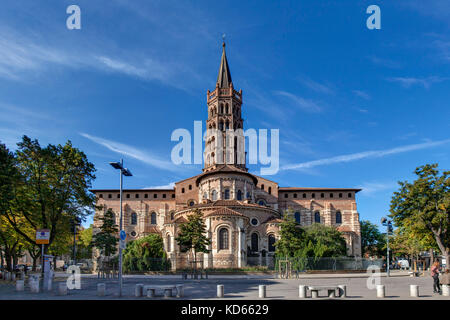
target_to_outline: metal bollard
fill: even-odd
[[[135,296],[137,297],[141,297],[143,293],[143,284],[136,284],[135,291]]]
[[[266,285],[259,285],[259,298],[266,298]]]
[[[97,285],[97,295],[100,296],[104,296],[105,294],[106,289],[106,285],[104,283],[100,283],[98,284]]]
[[[410,285],[410,296],[413,297],[419,297],[419,286],[417,285]]]
[[[346,298],[347,296],[347,294],[346,285],[341,285],[337,286],[339,287],[339,296],[342,298]]]
[[[450,296],[450,286],[448,285],[442,285],[442,295],[445,296]]]
[[[223,298],[224,296],[224,285],[217,285],[217,297],[219,298]]]
[[[32,293],[39,293],[40,289],[39,291],[39,280],[35,278],[30,282],[30,288]]]
[[[24,291],[25,284],[24,280],[17,280],[16,283],[16,291]]]
[[[299,298],[305,298],[307,297],[307,293],[306,286],[304,285],[299,285]]]
[[[15,281],[16,279],[16,274],[17,273],[13,272],[11,274],[11,281]]]
[[[58,295],[62,296],[63,295],[67,295],[68,289],[67,291],[67,286],[66,282],[60,282],[58,285]]]
[[[385,298],[385,285],[377,285],[376,287],[377,293],[377,297],[380,298]]]

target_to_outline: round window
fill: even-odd
[[[136,232],[134,231],[132,231],[131,234],[131,236],[135,237],[136,236]]]
[[[195,204],[195,202],[194,201],[190,201],[189,204],[189,206],[194,206]]]
[[[256,218],[252,218],[251,220],[251,224],[254,226],[258,225],[258,220]]]

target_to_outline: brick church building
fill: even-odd
[[[361,189],[347,188],[326,188],[280,187],[278,183],[250,173],[246,167],[245,161],[220,161],[230,154],[235,155],[237,150],[227,150],[227,143],[219,150],[214,136],[206,135],[204,155],[204,167],[202,173],[175,183],[174,189],[127,189],[123,191],[123,225],[127,235],[127,240],[133,240],[152,233],[159,233],[164,240],[165,249],[174,270],[189,266],[189,258],[186,253],[181,253],[175,239],[182,224],[193,209],[198,209],[202,212],[207,228],[207,235],[211,239],[210,252],[206,254],[200,253],[197,260],[201,260],[204,268],[238,268],[250,265],[273,265],[274,244],[279,236],[279,227],[282,215],[288,208],[292,210],[295,219],[302,227],[317,223],[335,227],[342,232],[347,244],[348,256],[361,257],[360,223],[356,203],[356,193]],[[216,129],[224,135],[227,129],[243,129],[244,125],[241,117],[242,99],[242,90],[238,91],[234,89],[224,43],[217,82],[214,90],[207,93],[208,118],[205,125],[209,129]],[[104,210],[96,212],[96,217],[101,216],[106,208],[111,208],[115,213],[116,221],[119,226],[120,201],[118,189],[98,189],[92,191],[98,197],[97,205],[102,205]],[[94,233],[99,221],[94,219]],[[94,262],[99,254],[94,253]]]

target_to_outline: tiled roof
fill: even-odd
[[[200,180],[200,179],[206,176],[217,173],[240,173],[249,176],[253,180],[256,185],[257,183],[257,178],[246,170],[241,169],[231,165],[224,164],[222,165],[218,165],[215,169],[208,171],[205,172],[198,176],[196,180],[197,186]]]
[[[353,232],[353,230],[348,226],[340,226],[336,228],[338,229],[337,230],[341,232]]]
[[[264,223],[263,221],[263,225],[265,223],[282,223],[283,221],[283,220],[277,217],[271,216],[273,217],[269,217]]]
[[[175,223],[183,223],[188,221],[182,216],[174,220]]]
[[[160,233],[160,230],[155,226],[149,226],[151,227],[146,227],[145,230],[146,233]]]
[[[363,189],[353,188],[322,188],[304,187],[279,187],[278,191],[354,191],[358,192],[362,190]]]
[[[191,207],[194,208],[212,207],[219,206],[235,206],[250,207],[267,208],[267,207],[252,203],[245,203],[244,201],[232,200],[215,200],[215,201],[204,203],[197,204]]]
[[[246,216],[236,211],[229,208],[224,207],[214,211],[205,215],[205,217],[212,216],[238,216],[247,218]]]

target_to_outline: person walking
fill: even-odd
[[[431,268],[431,275],[433,279],[433,293],[437,293],[441,294],[441,290],[439,282],[439,261],[436,260],[433,264]]]

